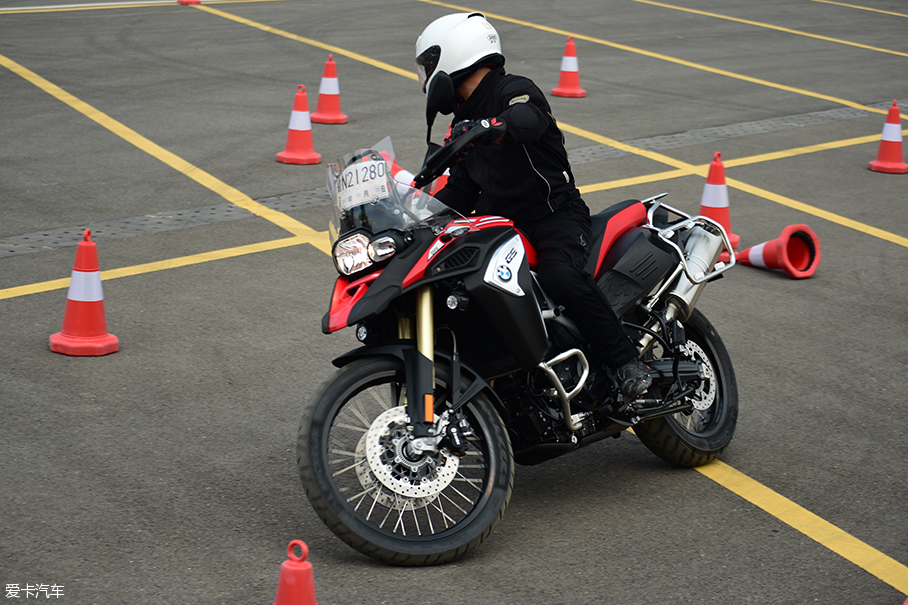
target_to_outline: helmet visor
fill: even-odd
[[[434,45],[425,50],[416,58],[417,72],[424,93],[426,90],[426,83],[431,78],[437,67],[440,58],[441,50],[440,46]]]

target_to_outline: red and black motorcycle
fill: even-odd
[[[654,378],[652,387],[637,400],[628,402],[593,357],[570,317],[540,288],[534,274],[535,252],[509,219],[493,216],[462,217],[424,191],[392,180],[393,151],[387,139],[329,165],[328,187],[335,204],[330,229],[338,278],[321,328],[326,334],[351,326],[362,345],[333,361],[339,369],[319,390],[305,409],[298,435],[297,452],[299,472],[309,500],[326,525],[353,548],[380,560],[399,565],[426,565],[455,560],[484,540],[504,515],[511,493],[516,464],[537,464],[630,428],[658,457],[679,466],[700,466],[718,457],[730,443],[737,422],[738,392],[731,360],[715,328],[694,306],[704,286],[734,265],[734,252],[727,263],[717,262],[723,250],[733,250],[723,227],[706,217],[687,215],[655,199],[621,202],[592,217],[594,243],[587,267],[638,346]],[[423,187],[456,161],[482,133],[481,125],[431,153],[415,184]],[[605,381],[607,396],[592,398],[587,386]]]

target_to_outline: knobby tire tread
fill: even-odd
[[[387,563],[400,566],[424,566],[442,564],[457,559],[483,542],[502,519],[508,507],[513,490],[514,480],[514,462],[504,427],[491,402],[487,402],[488,409],[497,421],[499,430],[506,440],[503,446],[507,451],[508,464],[504,465],[500,472],[506,472],[508,479],[503,503],[492,520],[478,535],[468,542],[456,548],[439,553],[419,554],[401,553],[383,548],[373,543],[344,522],[322,490],[314,487],[320,485],[309,456],[310,436],[302,437],[302,427],[311,427],[317,405],[305,405],[300,425],[300,434],[297,441],[297,465],[304,488],[312,507],[328,528],[346,543],[355,549],[367,555]],[[343,369],[321,385],[311,401],[316,402],[321,401],[337,380],[342,376]],[[349,365],[368,363],[368,359],[356,361]]]

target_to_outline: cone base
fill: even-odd
[[[559,87],[552,89],[552,94],[559,97],[577,98],[581,98],[586,96],[586,90],[579,88],[568,88]]]
[[[344,114],[324,114],[312,113],[310,117],[311,122],[322,124],[343,124],[348,122],[348,116]]]
[[[283,163],[303,165],[318,164],[321,160],[321,154],[315,153],[299,153],[284,151],[276,155],[276,161]]]
[[[119,342],[116,336],[108,333],[97,337],[74,337],[60,332],[50,336],[49,342],[51,351],[72,356],[101,356],[116,352],[119,348]]]
[[[868,168],[872,171],[894,174],[903,174],[908,173],[908,164],[901,162],[889,162],[876,160],[869,163]]]

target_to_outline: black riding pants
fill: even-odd
[[[591,231],[589,209],[580,198],[563,203],[552,215],[544,219],[517,225],[535,247],[537,254],[537,274],[543,290],[558,304],[563,306],[595,353],[610,368],[614,369],[638,357],[636,347],[621,325],[605,296],[584,268],[590,253]]]

